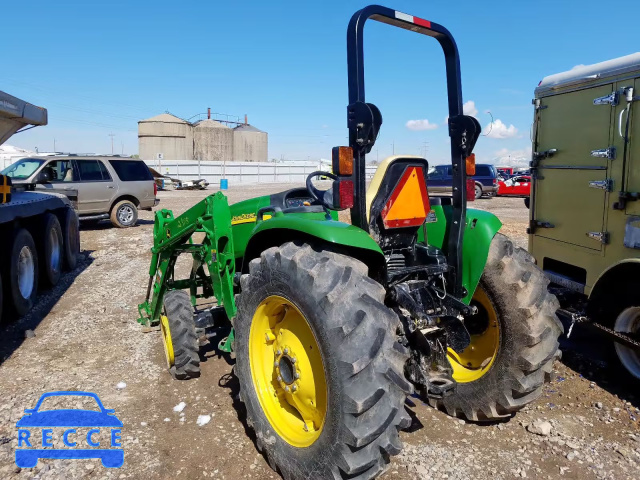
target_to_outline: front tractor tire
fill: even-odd
[[[478,308],[478,314],[465,320],[465,325],[471,335],[471,343],[461,354],[449,350],[449,361],[453,368],[453,377],[458,383],[455,393],[442,399],[430,399],[431,404],[453,416],[475,421],[490,421],[512,416],[517,411],[540,396],[545,382],[550,379],[554,361],[560,356],[558,340],[564,329],[554,312],[559,308],[558,300],[547,291],[548,281],[526,250],[515,247],[509,239],[501,234],[497,234],[492,241],[487,262],[479,285],[472,301]]]
[[[404,379],[403,369],[409,353],[395,340],[399,321],[396,314],[384,305],[385,289],[367,276],[367,267],[355,259],[300,243],[287,243],[267,250],[250,262],[248,275],[242,277],[235,328],[236,373],[240,386],[240,397],[246,406],[248,423],[255,431],[258,449],[264,453],[273,469],[280,472],[286,480],[313,479],[374,478],[386,468],[391,456],[401,452],[399,430],[410,425],[410,418],[404,407],[405,398],[413,387]]]
[[[161,317],[160,322],[162,336],[168,368],[173,378],[179,380],[184,380],[200,377],[200,368],[199,345],[190,297],[184,290],[173,290],[166,293],[164,297],[164,313]]]

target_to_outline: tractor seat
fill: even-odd
[[[395,184],[386,186],[389,181],[395,182],[398,180],[387,178],[387,174],[390,170],[390,166],[401,163],[405,163],[408,165],[420,165],[424,167],[425,183],[428,169],[428,161],[422,157],[409,155],[397,155],[395,156],[387,157],[377,168],[366,193],[366,204],[367,220],[371,223],[372,205],[379,193],[388,196],[395,187]]]

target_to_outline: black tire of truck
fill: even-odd
[[[506,236],[497,233],[491,244],[487,262],[480,283],[494,308],[498,321],[500,332],[499,344],[495,359],[489,370],[477,380],[458,384],[454,394],[443,399],[430,400],[431,405],[443,410],[452,416],[479,422],[496,420],[509,417],[541,395],[545,381],[550,381],[554,362],[561,354],[558,340],[563,331],[562,325],[555,313],[559,306],[556,297],[547,291],[548,280],[535,264],[532,256],[524,250],[516,247]]]
[[[163,304],[169,327],[174,360],[169,370],[173,378],[177,380],[184,380],[200,377],[200,366],[199,345],[190,296],[184,290],[173,290],[165,293]]]
[[[10,243],[9,256],[4,273],[5,285],[5,297],[7,301],[7,306],[10,311],[19,317],[23,316],[29,312],[33,306],[37,297],[39,268],[37,250],[32,235],[25,228],[17,228],[14,232]]]
[[[80,247],[79,220],[76,211],[72,208],[67,208],[64,214],[62,225],[64,260],[64,268],[70,271],[76,269]]]
[[[367,266],[353,258],[298,242],[267,249],[249,264],[249,274],[242,275],[235,329],[236,373],[240,386],[240,398],[247,410],[247,423],[255,431],[257,447],[266,457],[271,467],[288,480],[340,478],[373,479],[385,470],[391,455],[399,454],[402,447],[398,431],[411,425],[411,420],[404,406],[406,396],[412,392],[412,386],[404,377],[403,371],[409,352],[395,340],[399,321],[397,315],[384,305],[385,289],[367,276]],[[310,445],[302,447],[295,446],[280,435],[266,416],[254,384],[250,356],[254,343],[249,344],[251,330],[258,307],[271,298],[281,298],[295,306],[303,316],[314,337],[323,365],[323,377],[326,389],[326,408],[323,425]]]
[[[63,263],[64,253],[64,245],[62,229],[56,215],[47,212],[42,219],[42,226],[38,233],[38,246],[40,254],[40,271],[41,279],[45,285],[54,286],[59,282]]]
[[[135,204],[128,200],[123,200],[114,205],[110,213],[110,219],[113,225],[119,228],[127,228],[135,226],[138,220],[138,210]]]
[[[475,199],[478,200],[482,197],[483,193],[483,189],[481,184],[476,183],[475,186],[475,191],[474,196],[475,194]]]

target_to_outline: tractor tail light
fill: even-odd
[[[472,179],[468,178],[466,181],[466,191],[467,201],[475,201],[475,181]]]
[[[353,150],[351,147],[340,146],[338,147],[333,147],[332,152],[332,168],[334,174],[342,176],[351,176],[353,173],[353,165],[354,161]]]
[[[347,180],[340,181],[338,186],[339,194],[339,207],[342,209],[352,208],[354,205],[354,186],[353,181]]]
[[[467,176],[472,176],[476,174],[476,170],[475,155],[473,153],[467,157],[466,160],[466,172]]]

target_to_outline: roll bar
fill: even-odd
[[[439,24],[378,5],[370,5],[353,14],[347,29],[347,50],[349,99],[348,114],[349,144],[353,148],[355,165],[354,174],[355,201],[351,213],[353,224],[367,231],[365,155],[370,151],[374,143],[382,120],[378,109],[371,104],[366,104],[365,95],[363,38],[365,22],[369,19],[377,21],[435,38],[441,46],[445,56],[449,118],[449,134],[451,138],[451,152],[453,191],[452,214],[447,241],[444,247],[450,268],[448,275],[448,282],[454,296],[461,298],[467,295],[462,286],[462,247],[466,214],[466,176],[465,159],[471,153],[480,132],[480,126],[475,118],[463,115],[459,54],[455,40],[449,31]]]

